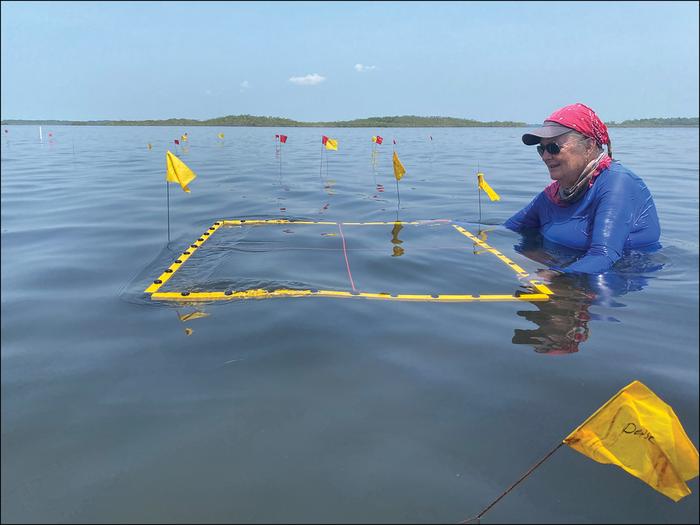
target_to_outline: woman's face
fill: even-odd
[[[542,159],[548,168],[551,179],[559,182],[565,189],[573,186],[577,179],[591,159],[590,154],[589,141],[574,133],[567,133],[555,138],[544,138],[539,142],[543,147],[550,143],[556,143],[560,148],[560,152],[554,155],[545,150],[542,155]]]

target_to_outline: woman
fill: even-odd
[[[640,178],[612,158],[612,151],[607,128],[591,108],[579,103],[557,110],[545,120],[543,126],[522,136],[525,145],[535,145],[553,180],[530,204],[505,222],[505,227],[520,232],[537,229],[546,240],[585,252],[583,256],[564,268],[551,268],[566,273],[598,273],[606,271],[622,256],[625,249],[637,249],[658,246],[660,228],[656,209],[649,190]],[[602,145],[607,145],[607,155],[603,150]]]

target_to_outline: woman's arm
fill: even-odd
[[[542,200],[547,198],[544,193],[540,193],[526,206],[517,213],[508,219],[504,224],[505,227],[514,231],[519,232],[529,229],[538,229],[540,226],[540,208],[546,203]]]

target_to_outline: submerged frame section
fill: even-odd
[[[439,302],[467,302],[532,301],[547,301],[553,293],[543,282],[535,279],[529,279],[530,275],[522,268],[502,253],[464,228],[448,220],[434,221],[352,222],[317,221],[303,221],[279,219],[263,220],[241,220],[223,220],[217,221],[195,241],[156,279],[143,292],[151,295],[151,300],[187,302],[244,299],[259,299],[281,297],[316,297],[361,298],[400,301]],[[206,241],[222,226],[277,225],[281,224],[300,225],[344,225],[351,226],[402,225],[419,225],[433,222],[446,222],[484,251],[492,254],[514,271],[519,279],[527,281],[534,289],[534,293],[494,294],[393,294],[382,292],[378,293],[353,291],[310,289],[283,289],[271,290],[259,289],[189,292],[159,292],[159,290]]]

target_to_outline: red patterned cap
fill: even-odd
[[[599,145],[610,144],[607,127],[591,108],[581,103],[576,103],[564,107],[551,114],[544,122],[543,127],[534,130],[522,136],[523,142],[527,145],[531,145],[538,144],[542,138],[550,138],[560,135],[569,131],[574,130],[588,137],[595,139]]]

